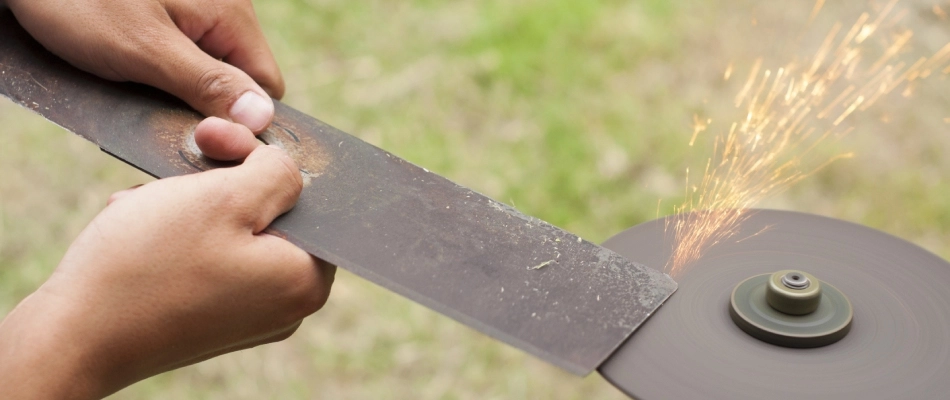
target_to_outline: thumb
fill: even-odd
[[[297,165],[284,150],[272,145],[256,147],[238,167],[215,170],[231,176],[228,181],[231,190],[236,190],[240,195],[234,204],[245,210],[255,210],[238,223],[249,225],[255,234],[260,233],[277,217],[293,208],[303,190],[303,181]]]
[[[274,116],[274,103],[268,94],[246,73],[236,67],[216,59],[204,52],[186,36],[176,29],[169,29],[167,38],[153,54],[159,54],[159,59],[150,61],[151,67],[132,79],[146,84],[157,87],[178,97],[206,116],[213,116],[227,119],[245,126],[255,133],[263,131],[271,122]]]

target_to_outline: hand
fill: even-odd
[[[160,88],[182,99],[204,115],[221,117],[244,125],[255,132],[263,131],[273,119],[274,105],[270,97],[281,98],[284,92],[284,83],[278,67],[262,33],[250,0],[138,0],[116,1],[88,0],[7,0],[7,4],[23,27],[49,50],[77,67],[110,80],[139,82]]]
[[[203,122],[202,149],[230,156],[250,155],[238,166],[156,181],[112,196],[107,206],[76,239],[49,280],[15,308],[0,325],[0,398],[99,398],[152,375],[226,353],[284,339],[293,333],[303,318],[324,306],[336,268],[318,261],[290,243],[264,231],[273,219],[293,207],[303,186],[296,164],[281,150],[258,143],[246,127],[213,118]]]

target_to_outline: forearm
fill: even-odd
[[[4,398],[29,399],[96,399],[105,395],[104,388],[94,377],[95,364],[92,352],[92,346],[77,339],[78,333],[56,329],[67,325],[66,320],[71,317],[68,310],[55,304],[49,304],[49,299],[35,293],[18,305],[0,324],[0,385]]]

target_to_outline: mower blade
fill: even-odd
[[[677,285],[665,274],[629,261],[615,253],[452,182],[275,101],[277,118],[261,139],[284,148],[296,160],[307,183],[296,207],[273,222],[269,229],[312,254],[576,374],[586,375],[599,365],[672,294]],[[160,179],[228,165],[204,158],[194,143],[193,129],[203,117],[180,101],[156,89],[134,84],[109,82],[74,68],[46,51],[24,31],[8,11],[0,14],[0,94],[85,138],[110,154]]]

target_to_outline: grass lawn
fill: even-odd
[[[793,46],[811,12],[811,2],[782,3],[738,1],[415,0],[411,1],[277,0],[254,2],[289,86],[284,102],[426,168],[593,241],[601,241],[626,228],[651,219],[670,210],[681,198],[685,167],[704,164],[710,153],[708,142],[688,147],[694,113],[711,117],[710,133],[727,128],[737,112],[731,105],[739,80],[723,81],[723,72],[731,62],[741,76],[760,54],[775,65],[807,54],[807,46]],[[327,307],[305,321],[295,336],[284,342],[225,356],[149,379],[116,394],[113,398],[236,399],[279,398],[373,399],[619,399],[624,397],[598,376],[576,378],[341,270]],[[915,88],[913,97],[892,96],[854,119],[855,132],[817,150],[823,152],[855,151],[857,157],[830,166],[764,206],[810,212],[862,223],[910,240],[946,258],[950,255],[950,183],[949,85],[941,76]],[[150,179],[108,156],[95,147],[6,101],[0,101],[0,120],[4,125],[0,162],[0,316],[44,281],[79,230],[101,209],[110,193]],[[933,52],[950,39],[950,30],[932,14],[930,3],[907,1],[908,21],[919,31],[913,40],[924,52]],[[828,7],[802,40],[815,43],[833,20],[854,21],[865,3]]]

